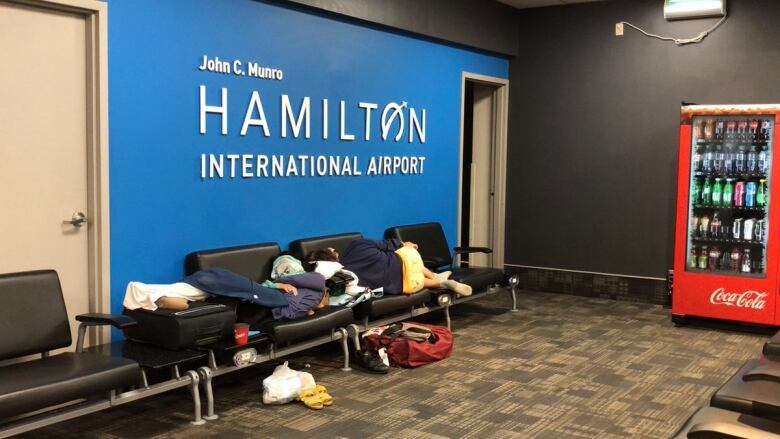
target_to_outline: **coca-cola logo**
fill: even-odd
[[[723,288],[717,288],[711,295],[709,300],[711,304],[716,305],[736,306],[741,308],[760,309],[758,310],[764,309],[766,303],[765,299],[769,294],[765,292],[758,292],[753,290],[749,290],[741,293],[735,292],[728,292]]]

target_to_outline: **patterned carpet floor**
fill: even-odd
[[[696,408],[706,403],[712,392],[729,378],[745,360],[757,356],[766,337],[753,334],[692,327],[675,327],[670,321],[669,310],[659,306],[536,292],[521,292],[518,313],[508,312],[508,295],[498,294],[452,308],[455,342],[451,358],[418,369],[392,369],[388,375],[374,375],[359,371],[341,372],[336,343],[291,358],[293,367],[305,368],[335,397],[335,404],[320,411],[309,410],[299,403],[268,407],[261,403],[261,380],[273,370],[267,364],[215,379],[214,387],[219,419],[198,427],[189,425],[192,407],[186,388],[31,432],[24,437],[109,438],[415,438],[425,439],[454,438],[669,438]],[[420,321],[443,323],[443,315],[435,313]]]

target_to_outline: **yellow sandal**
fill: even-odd
[[[312,409],[319,410],[324,407],[321,396],[313,389],[304,389],[299,394],[298,399],[303,402],[305,406]]]
[[[324,406],[329,406],[333,404],[333,397],[327,393],[327,389],[322,385],[316,385],[314,390],[320,397],[321,401]]]

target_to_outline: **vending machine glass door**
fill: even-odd
[[[691,162],[689,186],[686,271],[722,275],[759,278],[766,277],[767,240],[769,227],[769,191],[771,175],[771,162],[774,115],[751,115],[725,116],[695,116],[692,121]]]

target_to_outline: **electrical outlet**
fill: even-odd
[[[622,22],[620,22],[615,24],[615,35],[618,36],[622,36],[624,33],[624,26]]]

